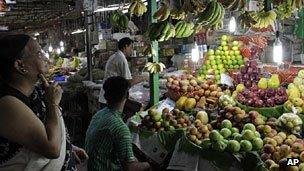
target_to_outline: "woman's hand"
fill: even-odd
[[[59,105],[59,104],[61,100],[62,94],[62,90],[60,86],[59,87],[58,83],[54,82],[55,83],[49,84],[48,82],[43,75],[44,74],[40,74],[40,77],[45,88],[46,96],[46,100],[49,105],[53,104],[55,105]]]
[[[79,164],[82,163],[89,158],[87,154],[84,149],[78,147],[73,145],[72,148],[74,154],[76,158],[76,162]]]

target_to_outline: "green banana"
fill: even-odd
[[[199,17],[198,22],[199,23],[203,25],[204,26],[206,26],[212,18],[216,10],[217,4],[216,6],[217,2],[213,1],[212,1],[210,2],[209,2],[206,8]]]
[[[162,31],[161,35],[158,40],[159,41],[161,42],[164,41],[167,33],[170,29],[170,25],[169,22],[165,22],[164,24],[165,26],[163,30]]]

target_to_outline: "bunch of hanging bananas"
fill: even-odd
[[[161,72],[166,68],[164,64],[160,62],[154,62],[156,63],[149,62],[145,65],[145,69],[151,73],[152,74],[160,73]]]
[[[251,13],[251,15],[252,19],[256,21],[256,24],[253,25],[254,28],[266,28],[270,25],[274,25],[275,19],[276,21],[277,16],[276,12],[273,10],[271,10],[266,12],[263,10],[259,12]]]
[[[188,37],[192,35],[194,31],[194,23],[190,22],[180,21],[177,23],[176,22],[175,29],[176,32],[175,37],[178,38],[184,38]]]
[[[151,57],[152,55],[152,50],[151,46],[145,46],[143,51],[143,55],[146,56]]]
[[[158,42],[166,41],[171,38],[175,36],[176,30],[175,32],[175,27],[170,23],[166,21],[164,22],[158,23],[154,23],[150,26],[149,31],[149,37],[151,41],[160,41]]]
[[[238,18],[239,23],[238,21],[239,24],[240,22],[241,27],[246,28],[250,28],[257,23],[251,16],[252,14],[250,13],[254,13],[254,11],[250,12],[252,11],[248,12],[250,11],[244,11],[243,14],[242,12]]]
[[[110,18],[110,23],[111,21],[112,26],[117,27],[120,29],[125,30],[128,28],[129,19],[126,15],[121,12],[116,12],[118,11],[114,12]]]
[[[184,20],[186,17],[187,16],[185,11],[182,9],[178,9],[174,7],[171,11],[170,14],[171,18],[173,19],[180,20]]]
[[[243,9],[244,8],[246,3],[245,0],[218,0],[224,7],[226,9],[230,11],[235,11],[241,9]]]
[[[158,21],[163,21],[167,20],[170,14],[170,10],[168,5],[165,3],[161,3],[161,7],[154,13],[153,18],[157,20]]]
[[[292,9],[296,10],[294,9],[299,9],[299,10],[303,8],[304,6],[304,0],[293,0],[292,7]]]
[[[284,2],[280,3],[276,6],[276,10],[277,18],[282,20],[285,19],[289,18],[291,17],[293,13],[293,9],[292,6],[293,0],[287,0]]]
[[[185,0],[183,5],[182,8],[186,13],[190,13],[195,14],[204,10],[205,8],[203,3],[199,0]]]
[[[212,1],[208,3],[206,8],[203,12],[199,14],[198,19],[198,23],[203,27],[209,28],[216,27],[214,28],[219,28],[219,26],[222,26],[223,18],[224,20],[225,10],[222,4],[218,2],[214,1]]]
[[[147,8],[145,4],[140,0],[134,0],[131,4],[128,10],[129,14],[131,15],[129,16],[136,15],[138,17],[142,16],[143,14],[147,12]]]

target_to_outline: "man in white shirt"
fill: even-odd
[[[143,79],[132,79],[132,76],[129,67],[126,57],[131,57],[131,56],[133,52],[133,40],[127,37],[126,37],[119,40],[118,45],[118,51],[109,58],[106,64],[105,69],[105,73],[104,82],[107,78],[115,76],[119,76],[123,77],[129,81],[131,85],[133,85],[139,82],[143,81]],[[101,89],[99,97],[99,102],[103,104],[107,103],[104,97],[104,92],[102,88]]]

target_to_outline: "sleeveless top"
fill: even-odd
[[[20,100],[21,101],[30,108],[41,121],[43,123],[45,123],[46,115],[46,107],[44,103],[44,97],[43,99],[45,92],[39,87],[35,87],[35,89],[30,97],[28,97],[23,94],[18,90],[11,87],[5,84],[4,85],[0,85],[0,99],[5,96],[12,96]],[[9,140],[5,138],[0,136],[0,165],[8,161],[14,157],[21,150],[23,146],[19,144],[14,142],[10,142]],[[67,134],[66,151],[66,155],[65,159],[64,164],[61,170],[66,171],[72,171],[77,170],[76,167],[76,162],[74,154],[72,152],[72,145],[70,141]]]

